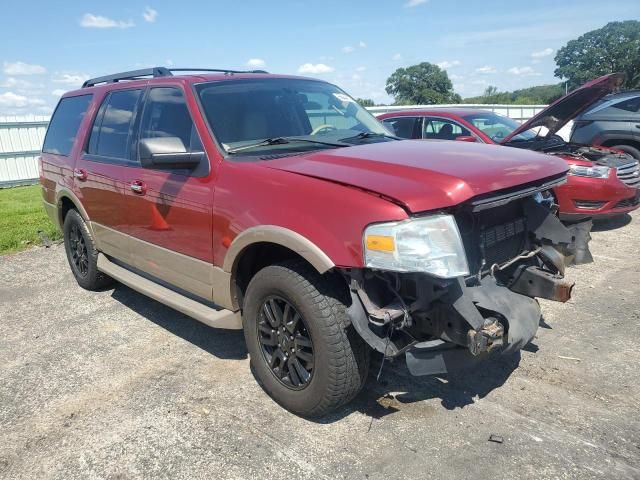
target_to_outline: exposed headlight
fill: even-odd
[[[608,178],[610,173],[611,168],[604,166],[592,166],[570,165],[570,168],[568,174],[569,175],[597,178]]]
[[[442,278],[452,278],[469,274],[469,269],[461,237],[455,219],[450,215],[442,214],[396,222],[374,224],[367,227],[364,233],[364,262],[366,267],[401,272],[424,272]]]

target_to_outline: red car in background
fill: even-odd
[[[638,161],[623,152],[601,147],[594,147],[567,143],[555,133],[567,123],[617,87],[622,79],[621,74],[611,74],[594,80],[571,92],[522,124],[512,119],[486,110],[462,108],[438,108],[390,112],[378,116],[398,137],[413,139],[453,140],[494,144],[527,149],[558,156],[566,160],[570,168],[567,183],[553,190],[561,217],[565,219],[579,220],[588,217],[601,217],[623,214],[637,209],[640,204],[640,177]],[[541,133],[539,127],[545,127],[545,133]]]

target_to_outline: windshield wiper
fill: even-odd
[[[226,152],[231,154],[265,146],[280,145],[300,142],[303,143],[310,143],[330,146],[335,147],[344,147],[349,145],[342,143],[328,142],[316,140],[291,137],[275,137],[273,138],[268,138],[259,142],[230,149]]]
[[[387,138],[395,140],[402,140],[402,138],[395,136],[390,135],[381,133],[367,132],[361,132],[356,135],[350,137],[346,137],[339,140],[340,141],[355,140],[371,138],[379,138],[377,137]]]

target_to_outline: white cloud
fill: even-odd
[[[461,65],[461,62],[457,60],[452,60],[454,61],[443,61],[435,64],[440,68],[445,70],[449,68],[455,67]]]
[[[143,12],[142,15],[145,21],[149,23],[154,23],[156,20],[158,16],[158,11],[148,6],[147,6]]]
[[[425,4],[430,0],[410,0],[404,4],[405,9],[406,8],[410,8],[418,6],[424,4]]]
[[[57,83],[73,86],[81,86],[84,81],[89,80],[90,76],[86,74],[70,73],[56,73],[56,75],[52,78],[52,82]]]
[[[63,89],[56,89],[51,92],[52,97],[53,96],[56,97],[60,97],[67,92]]]
[[[509,69],[508,68],[508,73],[519,76],[538,76],[542,75],[540,73],[535,71],[532,67],[526,66],[524,67],[513,67]]]
[[[25,96],[16,94],[12,92],[7,92],[0,95],[0,106],[4,107],[21,108],[29,106],[45,105],[46,103],[44,100]]]
[[[266,64],[265,60],[258,58],[251,58],[246,62],[246,66],[250,68],[263,68],[267,65]]]
[[[34,86],[31,82],[22,79],[18,79],[13,77],[8,77],[4,81],[0,83],[0,87],[5,88],[9,88],[28,89]]]
[[[355,49],[354,47],[350,46],[346,46],[341,49],[343,53],[347,54],[352,53]]]
[[[321,74],[330,73],[336,70],[332,67],[322,63],[315,64],[309,63],[305,63],[298,68],[298,73],[305,74]]]
[[[475,73],[484,74],[492,74],[496,73],[497,70],[492,66],[484,66],[475,69]]]
[[[402,59],[402,55],[399,53],[397,53],[393,55],[392,60],[397,61],[403,60]]]
[[[367,45],[364,41],[360,41],[358,45],[361,48],[366,48],[367,46]]]
[[[453,74],[449,75],[449,77],[452,81],[458,80],[461,80],[463,77],[464,76]]]
[[[540,51],[532,52],[531,55],[532,58],[537,59],[549,56],[553,54],[554,50],[551,48],[546,48]]]
[[[364,66],[360,66],[356,68],[357,73],[358,72],[362,72],[366,71],[367,68]]]
[[[47,72],[46,68],[40,65],[33,64],[29,64],[19,61],[15,62],[3,62],[3,72],[8,75],[34,75],[43,74]]]
[[[114,20],[110,18],[98,15],[94,15],[90,13],[86,13],[82,18],[80,22],[80,26],[87,28],[97,28],[101,29],[112,28],[119,28],[124,29],[133,27],[135,25],[132,20],[125,21],[119,20]]]

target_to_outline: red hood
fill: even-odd
[[[406,140],[356,146],[323,151],[271,160],[263,163],[267,167],[314,177],[360,188],[391,198],[407,207],[412,212],[418,212],[439,209],[457,205],[475,196],[528,183],[561,174],[567,170],[566,162],[556,157],[519,149],[504,148],[497,146],[448,141],[423,141]]]
[[[549,130],[547,136],[553,135],[571,120],[577,116],[603,97],[615,90],[622,82],[624,78],[623,74],[619,73],[615,73],[600,77],[587,83],[576,89],[559,99],[524,123],[499,143],[505,144],[515,136],[525,131],[535,127],[544,126]]]

